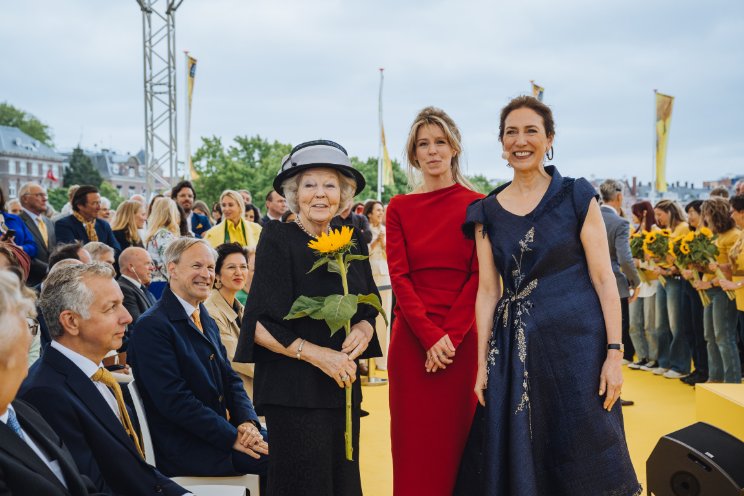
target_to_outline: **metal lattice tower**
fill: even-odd
[[[184,0],[137,0],[142,12],[143,29],[145,143],[145,162],[147,173],[147,183],[148,197],[154,193],[156,182],[165,187],[171,186],[178,178],[177,141],[176,96],[175,19],[175,12]],[[167,170],[168,180],[162,177]]]

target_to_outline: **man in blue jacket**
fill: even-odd
[[[75,193],[72,200],[73,213],[56,221],[55,226],[56,240],[58,244],[75,242],[77,240],[85,244],[91,241],[99,241],[113,248],[115,252],[115,259],[118,259],[121,249],[108,222],[97,218],[98,213],[101,208],[101,197],[97,188],[93,186],[81,186]]]
[[[232,369],[224,347],[221,343],[219,329],[202,304],[210,294],[215,276],[216,254],[206,241],[198,238],[181,238],[172,242],[165,251],[163,259],[168,271],[169,283],[159,301],[139,318],[133,330],[128,350],[128,356],[146,411],[159,469],[168,476],[229,476],[248,473],[259,474],[264,485],[268,462],[268,446],[266,436],[240,378]]]
[[[187,219],[189,231],[193,233],[195,237],[200,238],[204,232],[211,228],[211,224],[207,216],[201,215],[193,211],[193,205],[196,198],[196,194],[193,186],[190,181],[185,180],[176,184],[172,191],[171,196],[183,209]]]
[[[22,387],[19,397],[35,407],[67,446],[81,472],[92,480],[98,491],[108,494],[164,495],[181,496],[189,492],[167,478],[144,459],[143,449],[122,396],[120,387],[102,365],[102,359],[110,351],[121,347],[126,325],[132,321],[123,304],[123,296],[114,278],[114,270],[107,264],[70,264],[53,270],[45,281],[40,300],[40,304],[53,341],[33,367]]]

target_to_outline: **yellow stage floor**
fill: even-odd
[[[694,389],[675,379],[666,379],[660,376],[654,376],[650,372],[630,370],[623,366],[625,381],[623,398],[635,400],[635,405],[624,409],[625,426],[628,443],[632,460],[640,481],[646,487],[646,461],[660,437],[697,421]],[[388,386],[365,387],[363,407],[372,414],[362,420],[360,463],[364,493],[368,496],[386,496],[392,494],[392,465],[390,453],[388,397]]]

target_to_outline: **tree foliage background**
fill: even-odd
[[[80,147],[76,147],[70,157],[69,166],[64,172],[63,181],[68,187],[74,185],[90,185],[100,187],[104,179],[89,157],[85,155],[83,151]]]
[[[53,146],[51,130],[50,127],[42,122],[34,116],[5,102],[0,103],[0,125],[16,127],[25,133],[48,146]]]

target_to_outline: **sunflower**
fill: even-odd
[[[690,248],[686,241],[686,240],[682,242],[681,243],[679,248],[680,250],[680,252],[686,255],[688,255],[690,252]]]
[[[694,240],[695,234],[693,231],[689,231],[683,238],[683,240],[688,243]]]
[[[328,233],[323,233],[316,239],[309,242],[307,246],[320,254],[327,255],[331,255],[348,250],[352,244],[353,229],[347,226],[343,226],[340,230],[333,230]]]
[[[700,233],[708,238],[711,238],[713,235],[712,231],[709,228],[705,227],[701,227],[699,231]]]
[[[656,240],[656,234],[651,232],[650,232],[646,235],[644,243],[647,244],[651,244],[655,242]]]
[[[672,231],[668,228],[663,228],[665,229],[661,229],[661,234],[665,236],[670,236]]]

